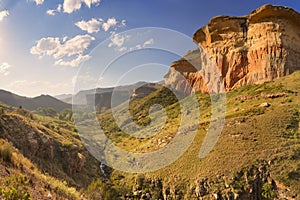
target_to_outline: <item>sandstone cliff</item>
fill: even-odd
[[[203,59],[203,55],[210,59],[217,67],[224,83],[224,87],[226,91],[248,84],[257,84],[275,79],[289,74],[300,68],[300,14],[290,8],[279,6],[265,5],[253,11],[250,15],[238,17],[220,16],[212,18],[208,24],[197,31],[193,37],[194,42],[200,47],[201,56],[198,50],[188,52],[184,58],[173,63],[169,72],[165,77],[166,84],[171,85],[187,93],[192,90],[196,91],[209,92],[207,85],[216,80],[211,77],[211,66],[207,66]],[[179,78],[178,71],[183,77]],[[189,89],[189,84],[192,89]]]

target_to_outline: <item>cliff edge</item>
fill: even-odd
[[[224,86],[226,91],[248,84],[258,84],[276,79],[292,73],[300,68],[300,14],[288,7],[268,5],[265,5],[253,11],[248,15],[239,17],[219,16],[212,18],[208,24],[197,31],[193,37],[193,41],[205,51],[205,53],[217,67],[224,82]],[[171,85],[187,93],[195,91],[209,92],[207,86],[211,82],[216,80],[209,78],[211,73],[200,55],[199,50],[194,50],[189,52],[180,60],[172,63],[169,73],[165,77],[166,84]],[[185,78],[178,78],[178,72]]]

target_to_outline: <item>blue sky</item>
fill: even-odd
[[[98,80],[98,86],[104,87],[116,85],[121,75],[130,71],[134,60],[145,68],[144,70],[137,70],[130,74],[123,83],[136,82],[140,80],[153,81],[161,80],[171,62],[180,57],[168,52],[158,51],[138,53],[133,57],[124,58],[113,65],[107,73],[97,77],[93,77],[97,70],[103,71],[103,67],[97,57],[108,57],[109,51],[99,51],[99,44],[104,41],[108,42],[104,49],[109,46],[117,52],[124,52],[130,48],[123,46],[124,41],[130,40],[130,34],[118,35],[118,33],[136,28],[149,27],[161,27],[179,32],[191,37],[195,31],[208,22],[211,17],[218,15],[244,15],[264,4],[272,4],[289,6],[300,12],[300,3],[295,0],[273,1],[253,0],[249,1],[233,0],[222,1],[218,0],[203,1],[199,0],[76,0],[0,0],[0,88],[25,96],[36,96],[42,94],[49,94],[54,95],[73,92],[76,79],[81,67],[86,67],[88,62],[92,68],[81,77],[87,81],[92,80]],[[134,46],[141,47],[155,45],[156,41],[149,35]],[[88,83],[80,89],[94,87]],[[189,49],[189,45],[182,47],[183,52]],[[155,62],[159,64],[146,64]]]

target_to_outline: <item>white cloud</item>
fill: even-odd
[[[69,14],[75,11],[80,9],[83,3],[85,3],[87,7],[89,7],[90,8],[92,4],[95,4],[96,6],[100,4],[100,0],[64,0],[63,7],[65,13],[69,13]]]
[[[127,49],[128,48],[124,46],[124,44],[130,37],[130,35],[122,34],[117,34],[114,32],[110,33],[112,34],[110,38],[111,42],[109,43],[108,47],[115,47],[115,50],[118,51],[123,52],[121,51],[126,51]]]
[[[32,47],[30,51],[32,55],[33,54],[39,55],[41,56],[48,55],[52,55],[56,53],[59,49],[61,45],[60,39],[56,37],[57,38],[49,37],[47,38],[43,38],[38,41],[36,45],[37,46]]]
[[[87,48],[90,45],[91,41],[95,40],[95,38],[89,35],[78,35],[68,40],[63,44],[59,47],[58,51],[54,54],[54,58],[61,58],[65,56],[69,56],[82,54]]]
[[[55,15],[55,10],[52,10],[50,9],[46,11],[47,14],[53,16]]]
[[[55,13],[60,13],[62,10],[62,5],[60,4],[59,3],[56,9],[50,9],[46,11],[47,14],[53,16],[57,14]]]
[[[9,75],[10,72],[7,70],[12,67],[7,63],[5,62],[1,64],[0,65],[0,75],[4,75],[5,76]]]
[[[35,0],[33,1],[37,4],[35,5],[39,5],[43,4],[44,0]]]
[[[100,4],[100,0],[82,0],[82,2],[83,2],[90,8],[92,4],[99,5]]]
[[[122,20],[121,22],[121,26],[125,27],[126,25],[126,20]]]
[[[113,27],[117,25],[117,20],[114,18],[110,18],[106,21],[108,22],[103,23],[102,27],[104,31],[108,31],[111,27]]]
[[[99,19],[93,18],[88,21],[81,20],[81,21],[75,23],[75,25],[81,29],[81,30],[86,31],[89,33],[93,33],[101,31],[100,30],[101,27],[105,32],[112,28],[120,27],[124,27],[126,26],[126,22],[127,21],[123,20],[120,22],[118,22],[115,18],[111,17],[113,18],[108,18],[107,21],[104,20],[100,18]]]
[[[51,56],[56,60],[55,64],[58,65],[67,66],[77,66],[82,62],[90,58],[89,56],[85,55],[83,55],[85,50],[87,49],[90,44],[95,38],[89,35],[78,35],[68,40],[66,37],[65,37],[61,39],[56,37],[57,38],[50,37],[46,38],[42,38],[38,41],[36,45],[31,48],[30,53],[36,55],[40,55],[38,56],[42,57],[46,55]],[[72,57],[72,56],[76,57],[71,61],[67,61],[64,59],[68,58]]]
[[[154,39],[152,38],[144,42],[143,47],[144,47],[154,44]]]
[[[116,51],[122,52],[125,51],[132,51],[141,49],[146,47],[147,46],[154,44],[154,39],[152,38],[149,39],[139,44],[140,43],[130,46],[132,45],[128,46],[128,44],[126,47],[125,43],[129,40],[131,36],[126,34],[116,34],[115,32],[111,32],[110,42],[108,46],[109,47],[114,47]]]
[[[1,11],[0,12],[0,22],[3,21],[4,18],[8,16],[9,16],[9,11],[5,10]]]
[[[66,66],[76,67],[77,66],[82,62],[83,62],[91,58],[91,56],[87,55],[80,55],[82,54],[78,55],[75,59],[69,61],[65,61],[62,59],[57,60],[55,63],[55,65]]]
[[[62,10],[62,4],[58,4],[56,11],[59,12],[63,11]]]
[[[100,30],[100,26],[103,24],[103,20],[101,19],[97,19],[93,18],[88,21],[81,20],[83,21],[78,21],[78,22],[74,24],[81,29],[81,30],[86,31],[89,33],[99,32],[98,31]]]

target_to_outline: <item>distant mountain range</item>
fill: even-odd
[[[103,108],[107,109],[111,108],[111,99],[114,92],[114,100],[113,104],[116,106],[122,103],[127,100],[128,100],[128,96],[134,95],[137,96],[144,96],[154,91],[159,88],[158,84],[154,83],[149,83],[141,81],[130,85],[119,86],[115,87],[103,88],[99,88],[79,91],[78,93],[73,96],[70,94],[65,94],[54,96],[64,102],[69,104],[84,105],[88,104],[92,105],[95,100],[94,105],[99,109]]]
[[[42,95],[37,97],[31,98],[26,97],[17,95],[13,93],[4,90],[0,90],[0,102],[4,103],[11,106],[20,107],[30,110],[36,110],[39,108],[46,108],[50,107],[54,109],[55,111],[59,112],[65,109],[71,109],[72,105],[61,101],[49,95]]]
[[[73,96],[71,95],[73,94],[64,94],[55,96],[55,98],[56,98],[66,103],[72,104],[83,105],[88,103],[87,97],[88,98],[90,98],[90,96],[95,94],[100,95],[104,94],[104,96],[107,96],[110,92],[110,94],[114,91],[124,92],[128,92],[132,93],[134,89],[134,88],[138,88],[144,85],[146,85],[149,83],[145,82],[141,82],[143,81],[129,85],[119,86],[115,87],[101,88],[92,89],[79,91],[78,93]]]
[[[26,97],[15,94],[4,90],[0,90],[0,102],[4,103],[8,105],[16,107],[21,107],[30,110],[36,110],[39,108],[52,108],[56,111],[59,112],[65,109],[72,109],[72,103],[77,105],[81,105],[92,104],[95,100],[95,106],[99,108],[111,108],[111,97],[114,92],[114,107],[128,100],[128,96],[131,96],[134,92],[136,96],[145,96],[144,93],[148,94],[159,88],[158,84],[152,83],[143,82],[139,82],[131,85],[120,86],[107,88],[99,88],[87,90],[80,91],[75,95],[70,94],[66,94],[58,95],[54,97],[49,95],[41,95],[37,97],[31,98]]]

